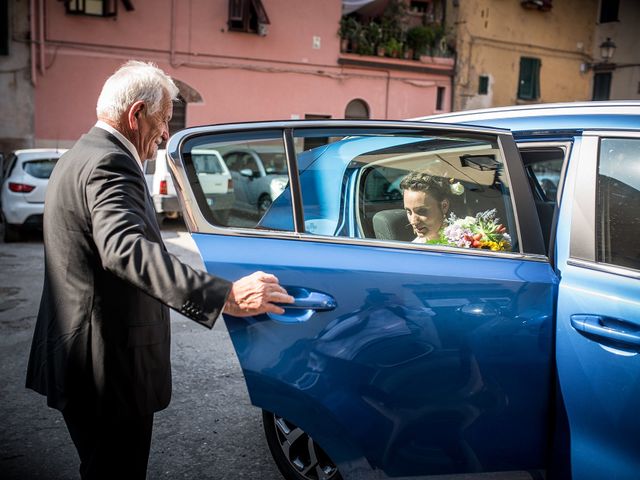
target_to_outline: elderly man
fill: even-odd
[[[155,157],[159,143],[168,138],[168,124],[178,90],[169,76],[152,64],[130,60],[105,82],[97,104],[98,123],[59,160],[49,181],[44,219],[45,280],[27,371],[27,387],[47,396],[48,405],[61,411],[81,460],[80,472],[83,479],[104,478],[146,478],[154,413],[169,405],[171,390],[169,306],[211,329],[221,310],[237,316],[284,311],[274,303],[289,303],[293,301],[273,275],[257,272],[233,283],[190,268],[166,251],[142,171],[142,161]]]

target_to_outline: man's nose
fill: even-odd
[[[164,128],[162,132],[161,138],[162,136],[163,141],[168,141],[169,137],[169,133],[168,128]]]

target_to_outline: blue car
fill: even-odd
[[[210,272],[233,280],[259,269],[275,274],[297,302],[282,313],[245,318],[224,317],[243,370],[252,403],[263,411],[264,431],[275,462],[285,478],[294,480],[417,478],[444,475],[448,478],[513,478],[636,479],[640,471],[640,246],[640,102],[605,102],[514,107],[443,115],[410,121],[285,121],[193,127],[172,136],[168,148],[188,227]],[[287,182],[267,210],[220,223],[207,204],[191,154],[195,149],[229,150],[237,147],[278,150],[287,161]],[[420,226],[407,193],[416,177],[435,182],[430,195],[438,194],[437,202],[422,213],[429,227]]]

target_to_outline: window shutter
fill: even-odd
[[[540,60],[536,58],[521,57],[520,62],[520,70],[518,92],[518,99],[531,100],[539,99],[540,94],[539,92],[540,88],[539,83]]]

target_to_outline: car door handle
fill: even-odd
[[[334,298],[327,294],[316,291],[312,291],[302,288],[296,288],[288,287],[287,290],[290,295],[294,297],[294,304],[281,304],[282,308],[289,309],[325,311],[336,309],[336,302]]]
[[[294,297],[294,304],[278,304],[286,310],[283,314],[266,313],[268,317],[279,322],[291,324],[305,322],[311,318],[315,312],[319,312],[332,310],[336,308],[337,303],[333,297],[327,294],[320,292],[298,287],[284,287],[290,295]]]
[[[579,314],[571,316],[570,320],[572,327],[582,334],[611,341],[629,346],[640,347],[640,325],[635,324],[625,321],[597,315]]]

